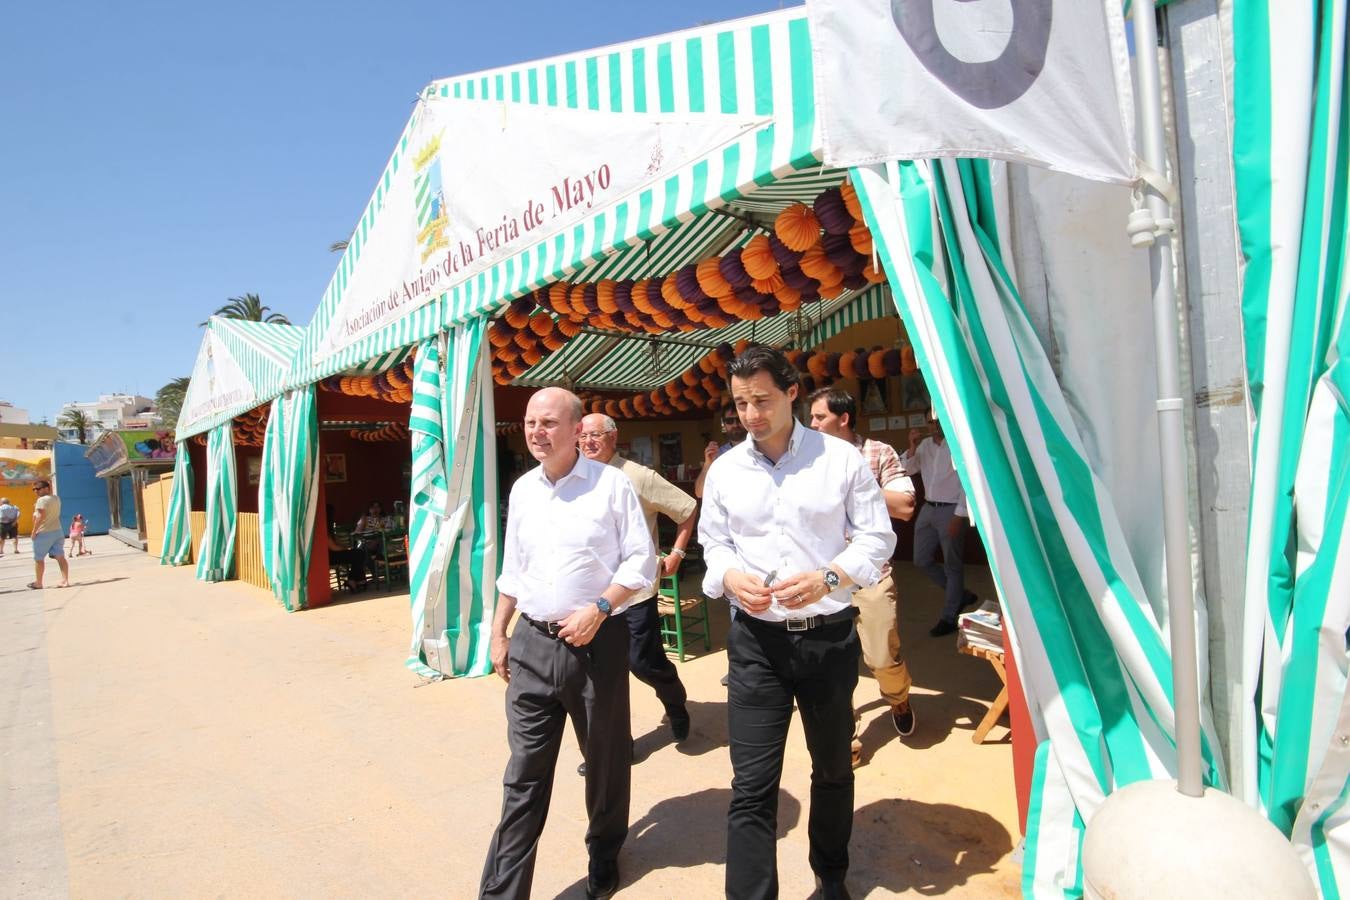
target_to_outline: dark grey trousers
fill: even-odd
[[[585,839],[591,861],[615,860],[628,834],[631,748],[628,664],[628,631],[624,622],[614,617],[605,622],[590,645],[578,649],[544,633],[523,619],[517,621],[511,637],[508,659],[511,678],[505,698],[511,756],[504,777],[504,797],[501,820],[491,840],[480,886],[481,898],[529,898],[538,842],[546,820],[565,719],[570,716],[587,764],[585,795],[589,824]]]

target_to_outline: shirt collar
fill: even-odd
[[[578,451],[576,461],[571,470],[555,482],[550,482],[545,472],[542,464],[536,467],[537,477],[542,485],[550,489],[555,489],[573,477],[584,479],[590,479],[590,468],[585,464],[592,462]]]
[[[793,427],[789,440],[788,448],[776,464],[760,451],[758,445],[753,436],[747,436],[746,440],[752,455],[770,465],[781,464],[795,455],[807,430],[794,416],[793,421]]]

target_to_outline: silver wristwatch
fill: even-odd
[[[829,592],[833,592],[839,588],[841,583],[839,575],[832,569],[828,567],[823,567],[821,571],[825,584]]]

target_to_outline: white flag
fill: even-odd
[[[1033,164],[1095,180],[1125,182],[1133,180],[1133,109],[1128,52],[1119,0],[807,0],[813,36],[817,105],[822,124],[826,164],[843,167],[899,159],[963,156],[995,158]]]

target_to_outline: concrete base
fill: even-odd
[[[1088,825],[1083,847],[1084,893],[1095,900],[1156,900],[1160,897],[1184,897],[1194,900],[1246,897],[1316,898],[1317,894],[1308,873],[1292,845],[1278,829],[1245,804],[1220,791],[1207,790],[1200,799],[1179,794],[1173,780],[1135,783],[1110,795]]]
[[[124,528],[112,528],[108,533],[108,535],[129,546],[141,551],[147,551],[147,546],[146,541],[141,538],[136,530]]]

